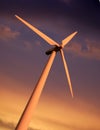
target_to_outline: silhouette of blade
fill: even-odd
[[[32,30],[42,38],[51,45],[54,45],[59,46],[59,44],[53,40],[43,33],[33,26],[26,21],[24,20],[20,17],[16,15],[14,16],[18,19]]]
[[[66,60],[65,59],[63,50],[61,49],[60,51],[62,58],[65,70],[68,81],[69,86],[72,97],[73,98],[74,97],[73,93],[72,86],[69,73],[67,63],[66,65]]]
[[[77,31],[73,33],[67,37],[63,40],[62,41],[61,47],[62,46],[63,47],[74,37],[77,33]]]

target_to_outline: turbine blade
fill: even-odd
[[[61,49],[60,51],[63,62],[66,74],[68,81],[69,86],[72,97],[73,98],[74,97],[73,93],[72,86],[69,73],[67,63],[66,65],[66,60],[65,59],[63,50]]]
[[[77,33],[77,31],[73,33],[67,37],[63,40],[62,41],[61,47],[62,46],[63,47],[74,37]]]
[[[48,43],[51,45],[54,45],[59,46],[59,44],[50,38],[46,35],[40,31],[35,27],[30,24],[26,21],[17,15],[14,16],[27,26],[33,31],[46,41]]]

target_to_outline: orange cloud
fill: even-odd
[[[58,130],[100,130],[100,119],[98,114],[96,114],[94,109],[92,105],[88,104],[87,104],[81,100],[73,100],[74,103],[71,105],[68,100],[66,102],[63,98],[55,98],[50,96],[49,98],[46,92],[46,94],[43,98],[43,94],[41,97],[40,102],[38,105],[35,115],[33,115],[33,119],[31,123],[33,125],[31,125],[29,130],[42,130],[46,129],[51,130],[49,129]],[[21,114],[30,95],[28,92],[27,97],[24,90],[26,88],[24,84],[19,83],[15,80],[10,77],[5,76],[7,77],[0,76],[0,84],[1,88],[0,95],[0,128],[4,130],[10,129],[13,130],[17,123]],[[19,87],[20,85],[20,91],[14,88]],[[3,90],[4,88],[4,94],[3,92],[2,88]],[[21,95],[24,93],[26,95]],[[7,83],[7,84],[5,83],[6,81]],[[22,88],[23,90],[23,91],[21,90]]]
[[[12,39],[13,39],[20,35],[20,33],[16,31],[11,30],[11,28],[7,26],[3,25],[0,25],[0,40],[6,41]]]
[[[4,121],[0,119],[0,127],[5,128],[12,129],[13,130],[14,128],[14,124],[13,123],[5,122]]]
[[[15,124],[13,122],[9,122],[3,121],[1,118],[0,120],[0,128],[3,128],[3,130],[8,130],[6,129],[10,130],[14,130],[15,128]],[[29,127],[29,129],[27,130],[40,130],[38,129],[34,128],[36,129]]]

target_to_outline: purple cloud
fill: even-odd
[[[98,42],[89,40],[85,40],[85,44],[83,48],[83,45],[77,42],[74,43],[69,45],[70,46],[66,47],[66,51],[72,53],[74,53],[74,57],[76,55],[77,56],[81,56],[87,58],[100,60],[100,45],[99,47]]]
[[[15,39],[16,37],[20,35],[20,33],[16,31],[14,31],[9,27],[4,25],[0,25],[0,40],[6,41],[11,39]]]

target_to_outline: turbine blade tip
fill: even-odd
[[[72,95],[72,100],[74,97],[74,95]]]
[[[17,18],[21,18],[19,16],[15,14],[14,16]]]
[[[74,98],[74,95],[72,90],[71,93],[72,98]]]

